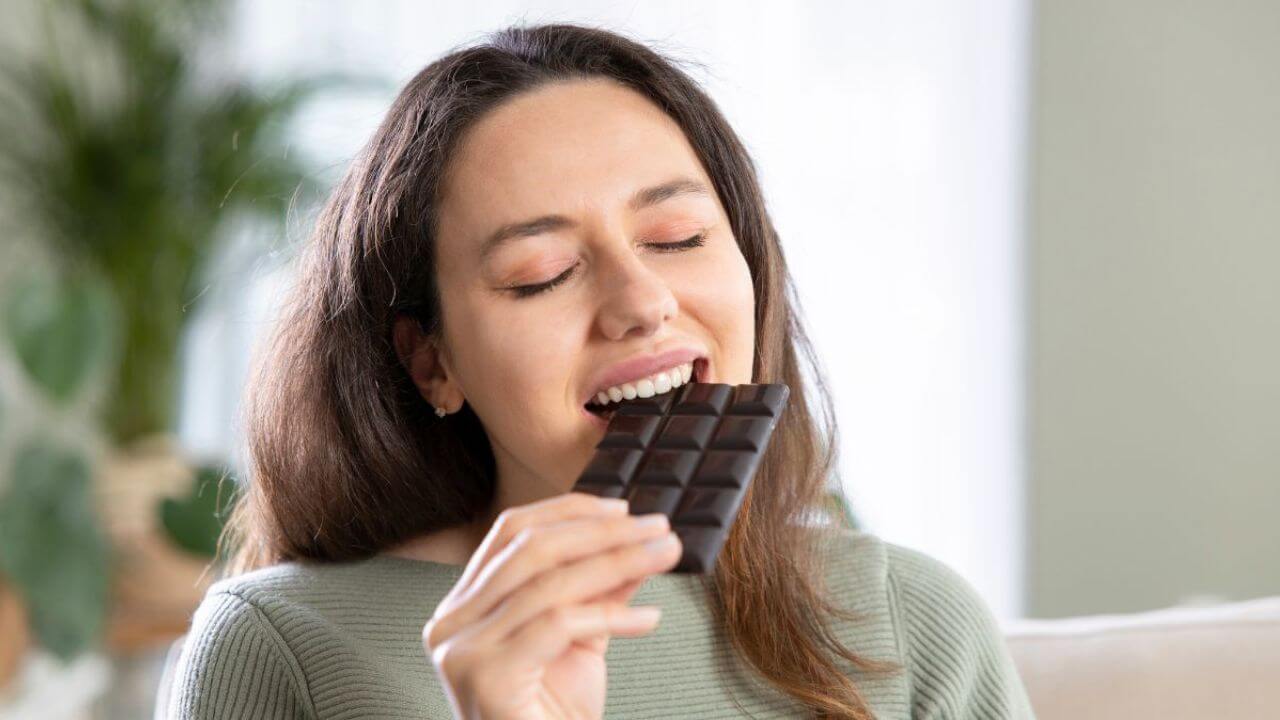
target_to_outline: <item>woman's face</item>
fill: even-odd
[[[583,404],[600,389],[606,371],[625,361],[684,348],[707,361],[699,380],[737,384],[751,382],[754,344],[754,297],[750,272],[707,174],[677,124],[643,96],[608,80],[578,80],[550,85],[511,99],[485,116],[467,133],[448,171],[440,208],[437,271],[443,306],[445,333],[441,355],[421,345],[412,368],[425,399],[455,412],[465,399],[484,424],[497,458],[499,509],[566,492],[572,487],[604,433],[604,421],[586,412]],[[487,243],[499,230],[548,216],[559,216],[525,228],[496,245]],[[658,245],[680,242],[701,235],[702,246],[664,249]],[[636,195],[677,180],[675,191]],[[559,283],[538,293],[536,286],[559,279]]]

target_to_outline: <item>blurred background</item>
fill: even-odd
[[[268,331],[317,206],[409,77],[441,54],[510,23],[583,22],[623,32],[682,62],[715,98],[754,154],[838,411],[842,484],[860,528],[942,559],[972,582],[1001,619],[1056,618],[1280,596],[1280,79],[1280,5],[1266,0],[1168,3],[1154,0],[861,0],[857,2],[386,2],[186,0],[3,0],[0,25],[0,717],[148,717],[162,660],[217,572],[208,562],[243,465],[236,415],[251,346]]]

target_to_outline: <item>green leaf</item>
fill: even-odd
[[[383,78],[335,73],[265,83],[233,75],[217,82],[196,61],[200,44],[219,43],[234,4],[224,0],[64,0],[51,4],[32,53],[0,52],[0,194],[12,199],[21,221],[68,265],[94,268],[113,290],[120,319],[118,376],[106,380],[103,417],[112,440],[122,445],[147,434],[170,430],[176,405],[177,348],[185,325],[207,296],[208,266],[236,217],[273,225],[272,235],[281,235],[289,212],[309,181],[310,161],[291,150],[291,123],[310,100],[326,90],[380,87],[390,93],[396,87]],[[61,333],[47,342],[48,352],[28,349],[28,365],[60,393],[75,384],[77,352],[57,347],[67,336]],[[66,57],[57,50],[67,39],[58,28],[67,23],[83,29],[85,52]]]
[[[861,530],[862,528],[857,518],[850,507],[846,496],[842,490],[829,490],[826,495],[826,501],[829,506],[830,511],[843,517],[849,528],[855,530]]]
[[[78,394],[85,379],[110,357],[115,329],[111,293],[100,284],[85,280],[72,284],[53,275],[37,274],[16,283],[6,300],[4,309],[8,339],[27,375],[53,399],[65,403]]]
[[[92,505],[89,465],[81,455],[36,442],[18,450],[12,470],[11,485],[0,501],[0,570],[15,584],[28,606],[35,635],[43,646],[62,659],[68,659],[99,642],[105,622],[108,587],[108,565],[107,544]]]
[[[224,469],[216,466],[204,466],[197,470],[191,494],[183,499],[166,498],[159,504],[160,520],[170,538],[180,547],[189,552],[207,557],[215,557],[217,541],[227,516],[235,501],[234,487],[227,489],[220,488],[220,481],[225,476],[229,478]]]

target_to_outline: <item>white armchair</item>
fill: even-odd
[[[1131,720],[1141,718],[1180,720],[1280,718],[1280,596],[1204,607],[1180,607],[1123,615],[1099,615],[1050,620],[1019,620],[1004,623],[1005,635],[1039,720]]]

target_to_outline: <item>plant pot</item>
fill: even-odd
[[[23,657],[30,645],[27,614],[21,598],[13,588],[0,577],[0,693],[6,688],[17,674]]]
[[[133,652],[166,644],[187,631],[191,616],[217,572],[210,558],[193,555],[171,543],[158,518],[158,505],[164,497],[183,497],[191,491],[196,469],[181,453],[175,437],[158,434],[109,453],[100,468],[95,490],[104,528],[112,544],[111,606],[107,624],[107,648],[112,651]]]

